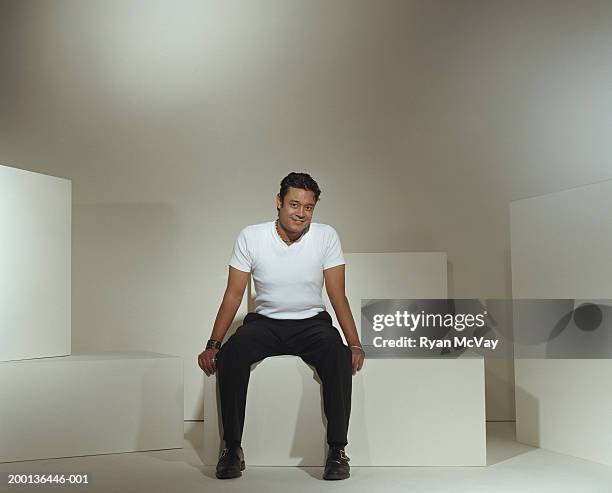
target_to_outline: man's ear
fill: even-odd
[[[277,208],[277,212],[282,206],[282,201],[279,193],[277,193],[275,197],[276,206]]]

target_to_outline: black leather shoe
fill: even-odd
[[[349,478],[350,474],[350,467],[348,463],[350,459],[345,453],[344,448],[330,448],[327,459],[323,475],[323,479],[328,480],[340,480]]]
[[[216,477],[219,479],[228,479],[242,476],[242,472],[245,468],[244,454],[241,447],[235,447],[229,448],[225,447],[222,452],[216,467]]]

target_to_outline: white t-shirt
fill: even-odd
[[[229,265],[244,272],[251,272],[256,287],[255,312],[271,318],[282,319],[302,319],[311,317],[326,309],[321,298],[324,279],[323,270],[340,265],[345,263],[338,234],[333,227],[325,224],[311,223],[308,230],[294,243],[287,245],[276,232],[275,221],[245,227],[238,235]]]

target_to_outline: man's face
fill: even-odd
[[[314,192],[298,188],[290,187],[281,204],[279,193],[276,197],[276,204],[279,211],[279,221],[284,229],[290,233],[301,234],[310,224],[314,210],[316,201]]]

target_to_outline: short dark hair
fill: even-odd
[[[280,184],[280,190],[279,194],[282,202],[290,187],[305,189],[313,192],[315,196],[315,202],[318,202],[321,191],[316,181],[307,173],[302,173],[292,172],[283,178]]]

